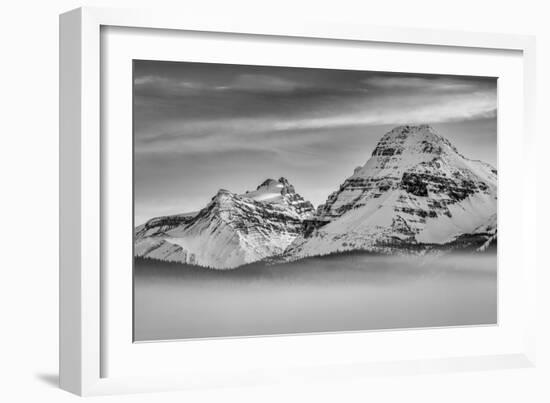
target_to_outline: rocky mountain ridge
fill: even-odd
[[[302,233],[303,220],[313,214],[314,210],[313,206],[296,193],[293,186],[284,177],[277,180],[267,179],[255,190],[240,195],[221,188],[204,209],[196,213],[156,218],[136,228],[134,252],[135,256],[149,257],[162,260],[196,264],[219,269],[232,268],[277,254],[282,254],[294,239]]]
[[[200,212],[155,218],[135,230],[135,255],[225,269],[259,260],[272,258],[290,260],[339,252],[362,250],[386,253],[398,251],[421,251],[438,245],[447,249],[472,247],[484,250],[496,242],[497,171],[488,164],[466,158],[445,138],[441,136],[429,125],[407,125],[394,128],[382,137],[365,164],[357,168],[315,211],[311,203],[303,199],[285,178],[266,180],[253,191],[237,194],[221,189]]]

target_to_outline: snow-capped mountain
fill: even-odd
[[[437,134],[433,128],[427,125],[396,127],[382,137],[364,166],[356,168],[354,172],[338,189],[329,196],[325,204],[318,207],[315,217],[306,221],[303,235],[295,240],[284,254],[291,259],[351,250],[391,251],[397,249],[414,249],[424,245],[441,245],[473,239],[468,235],[475,234],[476,242],[485,240],[492,236],[496,239],[497,181],[497,171],[487,163],[466,158],[445,138]]]
[[[222,189],[213,197],[206,207],[197,212],[154,218],[135,229],[134,255],[222,269],[234,268],[244,264],[270,258],[280,261],[354,250],[364,250],[376,252],[415,251],[440,247],[447,249],[472,248],[483,251],[497,243],[497,171],[487,163],[466,158],[446,139],[438,134],[428,125],[396,127],[381,138],[365,165],[356,168],[353,174],[314,211],[312,204],[302,198],[285,178],[266,180],[253,191],[238,194]]]
[[[283,253],[296,237],[302,234],[303,220],[312,216],[314,209],[311,203],[302,198],[284,177],[278,180],[270,179],[263,182],[256,190],[238,194],[222,189],[213,197],[206,207],[198,212],[178,215],[154,218],[135,229],[134,255],[169,261],[193,264],[220,269],[232,268]]]

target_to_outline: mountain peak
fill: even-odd
[[[219,189],[214,197],[215,198],[221,198],[229,196],[233,195],[232,194],[229,190],[221,188],[222,189]]]
[[[429,125],[405,125],[396,127],[382,136],[370,158],[339,186],[318,209],[314,219],[306,223],[303,237],[294,241],[287,254],[293,258],[353,250],[392,251],[402,248],[414,250],[421,245],[465,245],[488,241],[487,247],[497,233],[491,233],[491,222],[487,223],[488,218],[496,214],[497,200],[497,172],[487,164],[464,158],[445,137],[441,136]]]
[[[210,205],[215,206],[221,207],[230,204],[233,200],[235,195],[231,192],[228,190],[222,188],[218,190],[216,194],[212,197],[210,204]]]
[[[440,155],[446,152],[451,152],[458,153],[455,147],[444,137],[438,134],[433,127],[427,124],[419,125],[406,125],[398,126],[388,132],[381,138],[371,156],[391,156],[403,154],[408,151],[416,153],[427,153]]]
[[[277,181],[285,186],[292,186],[289,182],[285,177],[280,177]]]
[[[395,127],[392,131],[399,132],[408,133],[406,134],[413,133],[422,131],[426,131],[435,132],[434,128],[431,125],[427,124],[421,124],[417,125],[402,125]]]
[[[255,191],[247,191],[243,196],[254,198],[258,197],[264,194],[271,194],[282,195],[291,194],[295,193],[295,189],[286,178],[281,177],[277,180],[269,178],[264,181],[257,187]]]
[[[275,188],[292,187],[292,186],[289,181],[285,178],[281,176],[278,180],[272,179],[274,178],[269,178],[262,182],[256,189],[257,190],[261,189],[262,188]]]

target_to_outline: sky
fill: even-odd
[[[135,60],[134,65],[134,210],[136,225],[157,216],[197,211],[205,206],[220,188],[239,193],[254,189],[267,178],[286,177],[300,194],[316,206],[322,203],[359,166],[366,162],[379,139],[388,131],[401,124],[431,124],[437,132],[450,140],[464,156],[497,165],[497,78],[393,73],[362,71]]]

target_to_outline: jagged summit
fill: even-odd
[[[436,132],[432,126],[426,124],[422,125],[407,125],[399,126],[386,133],[380,140],[366,163],[361,167],[355,168],[353,175],[348,179],[369,178],[399,178],[407,171],[415,167],[428,166],[440,167],[453,166],[460,169],[469,170],[478,166],[481,162],[471,160],[463,156],[449,140]],[[483,171],[487,170],[497,172],[489,164],[481,163],[487,167]]]
[[[399,155],[405,153],[415,153],[441,155],[448,153],[458,153],[458,150],[452,145],[448,139],[438,134],[432,126],[424,124],[422,125],[405,125],[396,127],[384,135],[379,142],[372,153],[372,156],[388,156]]]
[[[313,210],[313,207],[310,202],[304,200],[300,195],[295,192],[295,188],[286,178],[282,177],[277,180],[271,178],[267,179],[260,184],[255,191],[248,191],[242,194],[241,196],[252,199],[256,201],[271,203],[294,203],[298,202],[302,203],[302,207],[307,210]]]
[[[221,189],[218,190],[216,194],[213,198],[213,199],[217,197],[222,197],[233,194],[229,190],[221,188]]]
[[[256,189],[258,191],[262,190],[263,191],[268,191],[279,192],[283,194],[288,193],[295,193],[295,189],[286,178],[281,177],[277,180],[269,178],[262,182]],[[253,193],[251,192],[245,192],[248,193]]]
[[[283,186],[291,186],[289,182],[286,178],[282,177],[281,176],[278,180],[272,179],[274,178],[269,178],[262,182],[257,188],[257,190],[263,187],[278,186],[282,185]]]

